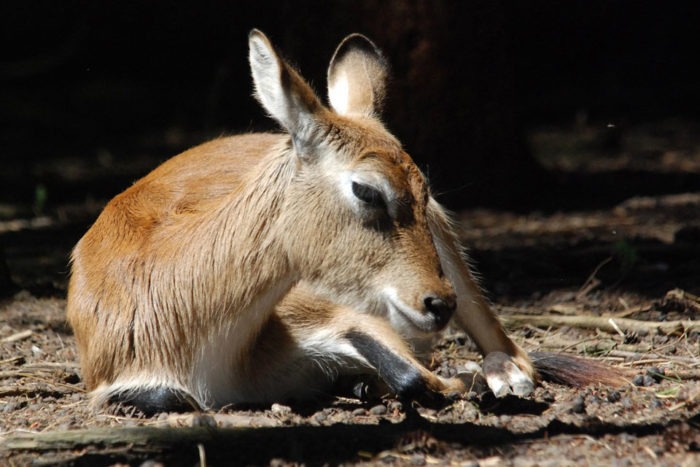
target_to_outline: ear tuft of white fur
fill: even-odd
[[[329,95],[329,100],[334,111],[339,114],[344,115],[350,113],[349,109],[350,101],[350,86],[347,74],[342,72],[337,72],[334,77],[333,86],[329,85],[328,91]]]
[[[260,30],[254,29],[249,33],[249,61],[255,89],[255,96],[269,114],[275,120],[294,137],[295,146],[307,143],[312,137],[321,119],[322,107],[318,98],[302,77],[281,58],[268,38]]]
[[[328,96],[330,104],[334,111],[342,115],[353,115],[376,116],[380,112],[385,93],[386,82],[388,74],[388,65],[382,54],[372,41],[360,34],[353,34],[346,37],[338,46],[331,61],[328,71]]]
[[[269,39],[259,30],[253,29],[249,35],[249,61],[254,84],[255,96],[272,117],[277,120],[285,127],[285,110],[283,105],[285,101],[282,80],[283,65]]]

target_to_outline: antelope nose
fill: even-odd
[[[446,296],[442,297],[434,295],[427,295],[424,300],[425,309],[434,316],[437,324],[444,327],[450,319],[456,307],[456,299],[452,296]]]

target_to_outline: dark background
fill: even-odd
[[[604,183],[544,169],[535,157],[526,137],[531,129],[547,125],[569,126],[581,121],[604,132],[610,126],[610,148],[615,151],[619,128],[669,118],[696,120],[700,115],[700,76],[697,64],[700,53],[700,2],[584,1],[473,1],[433,2],[416,0],[374,1],[151,1],[29,1],[3,1],[0,7],[0,202],[20,205],[53,204],[108,199],[159,162],[192,145],[221,134],[275,128],[252,98],[247,59],[247,32],[253,27],[262,28],[321,94],[325,95],[325,68],[337,42],[350,32],[365,32],[384,50],[394,68],[385,120],[430,178],[441,199],[454,208],[479,205],[524,209],[546,206],[553,209],[596,203],[591,193],[601,189],[617,201],[644,187],[655,190],[647,178],[625,185],[623,173]],[[665,191],[687,191],[695,180],[682,179],[662,184]],[[589,183],[586,197],[575,197],[582,184]],[[608,193],[614,185],[621,189],[618,195]]]

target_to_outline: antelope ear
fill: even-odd
[[[254,85],[256,98],[270,115],[274,119],[291,134],[296,145],[310,141],[317,126],[323,106],[311,88],[297,72],[281,58],[267,37],[260,30],[254,29],[249,33],[249,59]]]
[[[334,111],[342,115],[351,115],[378,116],[385,94],[385,89],[388,72],[388,65],[381,52],[369,39],[360,34],[351,34],[342,41],[337,48],[330,63],[328,71],[328,95],[330,104]]]

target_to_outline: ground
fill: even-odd
[[[458,214],[461,235],[488,294],[514,339],[529,351],[562,352],[596,359],[628,373],[630,383],[619,388],[593,385],[579,389],[544,381],[530,398],[497,400],[488,394],[471,393],[428,406],[386,395],[374,398],[334,397],[313,404],[248,408],[226,408],[218,412],[192,415],[162,414],[150,418],[89,408],[80,373],[74,339],[64,317],[67,258],[70,248],[102,206],[99,201],[63,205],[31,212],[4,206],[0,235],[10,278],[17,288],[0,306],[0,463],[11,465],[65,463],[83,465],[127,463],[131,465],[260,464],[345,464],[574,465],[700,465],[700,300],[700,193],[668,187],[669,180],[695,180],[700,171],[700,147],[688,124],[627,129],[614,158],[600,149],[607,136],[593,130],[540,129],[531,138],[545,164],[573,187],[592,191],[572,197],[573,210],[563,197],[561,206],[528,213],[473,208]],[[431,369],[442,374],[455,373],[469,360],[480,360],[464,333],[452,329],[437,343]],[[643,196],[629,193],[629,179]],[[668,189],[649,187],[657,180]]]

